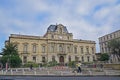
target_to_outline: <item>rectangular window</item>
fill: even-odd
[[[92,54],[94,54],[94,48],[92,46]]]
[[[75,61],[78,62],[79,61],[79,57],[75,56]]]
[[[26,44],[24,44],[23,51],[25,53],[27,53],[28,49],[28,45]]]
[[[68,49],[68,53],[70,53],[70,47],[66,48]]]
[[[54,46],[51,46],[51,52],[54,52]]]
[[[104,48],[102,46],[102,53],[104,53]]]
[[[116,34],[114,32],[114,38],[116,38]]]
[[[93,61],[95,61],[95,56],[93,56]]]
[[[111,40],[112,38],[112,33],[110,36]]]
[[[42,57],[42,62],[45,63],[45,57]]]
[[[42,52],[45,53],[45,46],[42,46]]]
[[[81,47],[81,54],[83,54],[83,47]]]
[[[87,54],[89,54],[89,47],[86,47]]]
[[[84,62],[84,57],[82,55],[82,62]]]
[[[107,41],[108,39],[108,34],[107,36]]]
[[[36,57],[34,55],[33,60],[35,63],[36,61]]]
[[[88,63],[90,61],[90,57],[88,55],[87,57]]]
[[[71,61],[71,57],[70,55],[68,60],[69,60],[70,63]]]
[[[33,53],[36,53],[36,45],[33,45]]]
[[[23,63],[27,63],[27,57],[25,55],[23,58]]]

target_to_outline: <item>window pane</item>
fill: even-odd
[[[33,52],[36,53],[36,45],[33,45]]]
[[[27,50],[28,46],[29,45],[25,44],[24,43],[23,52],[27,53]]]

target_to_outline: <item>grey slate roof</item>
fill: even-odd
[[[57,30],[58,26],[59,25],[50,25],[47,30],[49,32],[55,32]],[[68,31],[66,27],[67,26],[63,26],[63,32],[68,33]]]

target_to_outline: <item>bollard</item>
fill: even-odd
[[[49,75],[49,71],[47,71],[48,76]]]
[[[11,75],[13,75],[13,72],[11,68]]]
[[[107,71],[104,70],[105,75],[107,75]]]
[[[8,71],[7,69],[4,74],[7,74],[7,70]]]
[[[89,70],[90,75],[92,75],[92,72]]]
[[[77,75],[77,71],[76,72],[75,70],[74,75]]]
[[[18,69],[16,69],[16,72],[18,72]]]
[[[4,74],[4,71],[2,69],[2,74]]]
[[[23,76],[25,73],[24,68],[23,70]]]
[[[34,72],[34,75],[36,75],[36,69]]]
[[[63,75],[62,71],[61,70],[61,75]]]
[[[79,74],[82,75],[82,72]]]

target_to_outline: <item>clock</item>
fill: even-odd
[[[60,39],[62,39],[62,36],[59,36]]]

